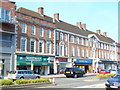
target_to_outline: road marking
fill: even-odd
[[[77,87],[72,87],[75,88],[105,88],[105,86],[102,82],[102,84],[99,84],[89,85]]]

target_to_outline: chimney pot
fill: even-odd
[[[76,22],[76,25],[81,29],[82,29],[82,25],[81,22]]]
[[[82,24],[82,27],[85,31],[86,29],[86,24]]]
[[[38,13],[43,16],[44,14],[44,8],[43,7],[39,7],[38,9]]]
[[[101,34],[101,30],[96,30],[96,33],[100,35]]]
[[[55,13],[54,16],[54,20],[60,21],[59,20],[59,13]]]
[[[107,32],[103,32],[103,34],[106,38],[107,36]]]

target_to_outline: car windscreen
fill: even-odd
[[[15,74],[17,72],[15,71],[10,71],[9,74]]]
[[[66,68],[65,72],[66,71],[72,71],[74,69],[72,68]]]
[[[120,79],[120,75],[116,75],[112,78],[116,79]]]

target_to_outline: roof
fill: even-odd
[[[35,17],[41,19],[45,20],[49,22],[53,23],[53,19],[51,17],[47,16],[46,15],[42,16],[37,12],[30,10],[22,7],[18,9],[17,10],[17,14],[18,12],[21,13]]]
[[[80,28],[76,26],[65,22],[60,20],[59,21],[55,20],[56,26],[57,28],[68,31],[68,32],[72,32],[73,33],[82,35],[88,37],[89,34],[95,34],[98,38],[101,42],[102,41],[110,43],[116,42],[114,40],[108,37],[106,37],[102,35],[100,35],[96,33],[89,30],[85,30],[81,29]]]

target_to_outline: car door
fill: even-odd
[[[34,79],[34,75],[33,75],[32,71],[28,71],[28,73],[29,77],[28,75],[29,79]]]

